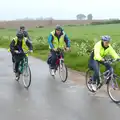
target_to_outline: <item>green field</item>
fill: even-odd
[[[89,57],[89,53],[92,49],[94,44],[100,39],[100,36],[105,35],[110,35],[112,38],[113,47],[119,52],[120,40],[120,24],[111,24],[107,25],[95,25],[83,26],[67,27],[69,26],[64,27],[64,29],[71,41],[71,49],[72,51],[65,54],[65,62],[67,65],[69,67],[73,69],[81,71],[85,71],[87,67],[88,57]],[[34,28],[36,29],[32,29],[28,30],[29,34],[32,39],[34,48],[34,56],[38,57],[44,60],[46,60],[48,56],[49,51],[48,47],[47,38],[49,34],[54,28]],[[15,36],[16,32],[16,30],[14,29],[1,29],[0,32],[0,47],[9,47],[10,40]]]

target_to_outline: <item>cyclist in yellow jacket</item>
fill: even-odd
[[[10,51],[14,60],[15,64],[15,71],[14,71],[16,74],[16,79],[18,79],[19,75],[18,66],[20,61],[24,56],[25,54],[23,53],[28,51],[29,49],[31,53],[32,51],[33,53],[33,47],[31,43],[28,39],[24,37],[23,32],[19,31],[16,36],[17,37],[13,38],[12,42],[10,43],[10,47],[8,51]]]
[[[68,51],[70,47],[70,41],[66,34],[65,33],[60,25],[57,25],[55,29],[56,30],[53,30],[50,34],[48,38],[49,48],[52,55],[51,60],[52,58],[51,64],[51,66],[50,64],[52,71],[51,69],[51,74],[54,75],[55,63],[57,58],[56,53],[58,48],[64,49],[65,47]],[[49,57],[48,60],[49,61]],[[47,63],[49,64],[49,62]]]
[[[110,36],[106,35],[107,36],[102,36],[100,41],[95,44],[94,49],[91,54],[89,63],[89,67],[93,69],[94,73],[92,80],[92,88],[95,92],[97,88],[96,81],[97,79],[98,81],[98,86],[100,82],[99,77],[99,64],[101,64],[105,66],[108,71],[108,69],[111,70],[112,66],[111,68],[110,64],[103,62],[105,61],[104,57],[107,55],[111,55],[114,59],[116,59],[120,58],[116,52],[115,51],[110,44],[110,40],[111,40]]]

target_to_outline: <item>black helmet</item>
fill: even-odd
[[[24,35],[23,36],[23,32],[19,31],[16,35],[18,38],[19,39],[23,39]]]
[[[20,29],[25,29],[25,26],[22,25],[21,27],[20,25]]]
[[[63,30],[61,26],[60,25],[56,25],[55,31],[56,30],[62,31]]]

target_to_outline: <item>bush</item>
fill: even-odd
[[[91,25],[98,25],[111,24],[119,24],[120,22],[120,20],[106,20],[108,21],[98,22],[92,22]]]
[[[6,28],[4,28],[4,27],[0,27],[1,30]]]
[[[36,26],[36,28],[44,28],[44,26]]]

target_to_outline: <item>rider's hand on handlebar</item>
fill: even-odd
[[[33,53],[33,50],[30,50],[30,53]]]
[[[57,49],[55,48],[52,49],[55,51],[57,51]]]
[[[68,47],[66,47],[66,51],[70,51],[70,48]]]
[[[13,51],[16,53],[19,53],[19,51],[17,50]]]
[[[103,57],[101,61],[104,62],[105,62],[105,59]]]

